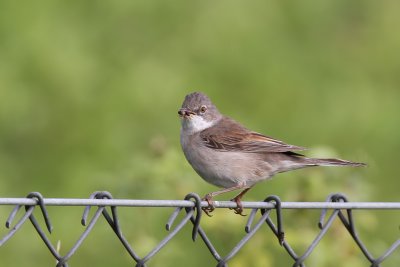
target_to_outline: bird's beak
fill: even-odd
[[[181,118],[186,117],[190,117],[188,116],[193,115],[196,114],[192,111],[186,108],[182,108],[178,110],[178,113]]]

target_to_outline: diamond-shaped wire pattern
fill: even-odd
[[[326,202],[281,202],[278,196],[269,196],[262,202],[243,202],[243,207],[252,209],[245,228],[245,235],[233,248],[230,252],[223,256],[217,250],[201,226],[202,208],[209,205],[196,194],[191,193],[186,196],[184,200],[125,200],[113,199],[109,192],[94,192],[89,199],[45,199],[39,192],[32,192],[25,198],[0,198],[0,205],[15,205],[6,222],[6,227],[10,229],[7,234],[0,238],[0,247],[4,244],[29,220],[57,263],[56,266],[68,266],[68,262],[88,236],[100,218],[104,218],[123,246],[137,266],[147,266],[148,262],[162,249],[189,223],[192,227],[192,240],[198,242],[199,236],[201,241],[206,245],[210,253],[215,260],[217,266],[227,266],[228,261],[232,260],[246,243],[259,231],[261,226],[266,223],[277,238],[279,243],[282,247],[294,261],[293,266],[305,266],[305,262],[331,227],[334,220],[338,218],[350,235],[359,249],[372,266],[378,266],[398,249],[400,245],[400,239],[396,240],[391,246],[378,257],[372,255],[359,237],[354,224],[353,209],[400,209],[400,202],[385,203],[381,202],[348,202],[346,197],[342,194],[333,194],[328,196]],[[139,256],[123,234],[119,223],[118,210],[120,206],[143,207],[176,207],[166,224],[166,228],[169,232],[166,237],[157,244],[147,255]],[[52,227],[46,206],[67,206],[74,205],[85,206],[81,222],[85,228],[82,234],[68,252],[64,255],[60,255],[56,247],[50,240],[47,233],[51,234]],[[287,208],[310,209],[322,209],[321,216],[318,224],[320,231],[304,253],[298,255],[285,239],[283,228],[282,210]],[[39,225],[33,212],[35,208],[40,208],[47,229],[45,230]],[[236,204],[232,202],[221,202],[214,203],[217,208],[234,208]],[[25,208],[25,212],[18,222],[11,226],[16,215],[23,207]],[[91,219],[87,219],[91,208],[97,209]],[[186,213],[180,221],[175,223],[178,216],[182,212]],[[261,217],[254,223],[257,211],[261,211]],[[270,216],[271,212],[276,212],[276,223]],[[105,208],[110,207],[111,213]],[[332,210],[328,217],[328,210]]]

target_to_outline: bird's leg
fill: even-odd
[[[245,193],[251,189],[251,187],[249,187],[245,189],[232,199],[230,200],[236,202],[237,206],[236,208],[233,208],[234,212],[242,216],[246,216],[246,214],[243,214],[243,207],[241,201],[241,199]]]
[[[208,205],[207,207],[203,207],[202,210],[210,217],[212,216],[211,213],[215,208],[213,200],[213,196],[214,197],[218,195],[236,190],[241,189],[245,186],[245,185],[241,183],[233,187],[227,188],[217,191],[209,193],[204,196],[203,200],[207,201]]]

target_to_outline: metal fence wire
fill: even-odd
[[[199,242],[199,239],[205,244],[218,266],[225,266],[258,231],[263,224],[267,224],[281,246],[294,261],[293,266],[305,266],[304,261],[308,258],[331,227],[334,220],[338,218],[350,235],[359,249],[372,266],[378,266],[395,252],[400,247],[400,239],[397,240],[379,256],[373,256],[358,236],[354,222],[352,210],[357,209],[400,209],[400,202],[349,202],[345,196],[339,193],[329,195],[325,202],[283,202],[276,196],[269,196],[262,202],[243,202],[243,208],[251,209],[245,228],[245,235],[233,248],[227,255],[220,255],[201,226],[202,208],[209,204],[194,193],[190,193],[182,200],[143,200],[113,199],[109,192],[94,192],[89,199],[74,199],[44,198],[39,192],[33,192],[28,194],[26,198],[0,198],[0,205],[10,205],[15,206],[8,218],[5,225],[10,230],[0,240],[0,247],[16,234],[21,227],[29,220],[40,237],[56,261],[56,266],[68,266],[68,262],[74,254],[78,250],[100,218],[105,219],[112,230],[135,263],[137,267],[147,266],[148,261],[154,257],[188,224],[192,226],[192,240]],[[119,223],[118,207],[176,207],[166,224],[166,229],[170,233],[150,251],[147,255],[139,256],[123,234]],[[56,247],[48,238],[48,234],[52,232],[52,224],[45,206],[85,206],[81,220],[81,224],[85,227],[79,239],[65,255],[60,255]],[[286,240],[284,234],[284,224],[282,218],[282,209],[322,209],[318,225],[320,231],[304,253],[300,254],[294,250]],[[215,208],[236,208],[236,203],[227,201],[215,201]],[[33,213],[35,208],[40,208],[47,230],[41,227]],[[25,212],[18,221],[13,225],[14,218],[23,207]],[[95,207],[97,209],[92,218],[88,218],[90,209]],[[181,212],[185,213],[183,219],[177,223],[176,219]],[[259,210],[262,216],[255,222],[255,215]],[[270,217],[271,213],[277,213],[275,221]]]

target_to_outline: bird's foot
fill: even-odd
[[[205,213],[207,216],[212,217],[211,211],[212,213],[215,209],[215,206],[213,200],[212,201],[212,196],[210,194],[206,194],[202,200],[203,200],[207,201],[208,205],[207,207],[203,207],[202,209]]]
[[[243,214],[243,206],[241,200],[242,199],[238,196],[230,200],[233,201],[237,204],[237,207],[235,208],[230,208],[230,209],[234,210],[235,214],[238,214],[242,216],[247,216],[247,214]]]

